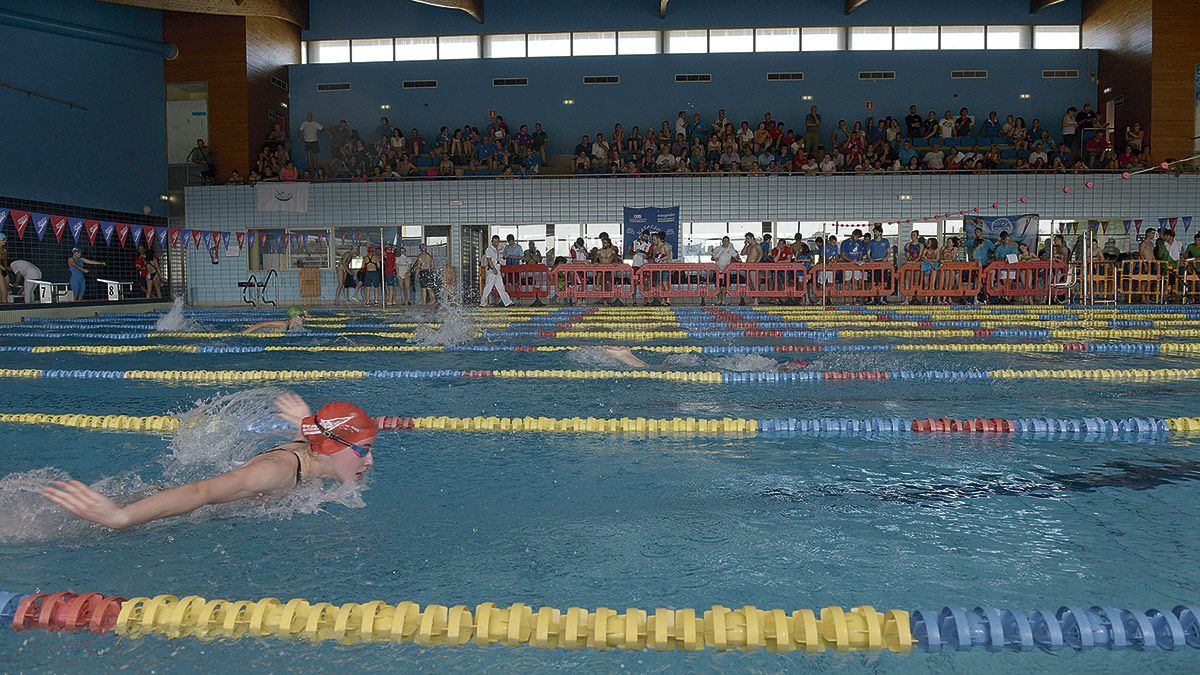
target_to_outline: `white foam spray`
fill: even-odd
[[[159,332],[173,332],[196,331],[203,329],[201,325],[184,315],[185,301],[183,295],[176,295],[173,300],[172,308],[155,322],[155,330]]]
[[[441,322],[437,325],[424,325],[417,328],[411,341],[416,344],[429,346],[434,345],[457,345],[464,344],[476,338],[478,334],[478,328],[462,308],[447,304],[443,304],[439,307],[435,320]]]

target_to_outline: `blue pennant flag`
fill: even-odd
[[[85,223],[84,219],[80,218],[69,218],[69,228],[74,241],[77,245],[79,242],[79,237],[83,230]]]
[[[101,221],[101,231],[105,241],[106,245],[111,245],[112,236],[115,229],[115,223],[108,221]]]
[[[1192,222],[1192,216],[1182,216],[1184,233],[1188,231]]]
[[[221,238],[222,246],[226,248],[230,247],[230,241],[232,234],[231,232],[221,232]]]
[[[158,241],[158,245],[160,249],[165,249],[167,245],[168,233],[168,228],[165,226],[159,227],[156,233]]]
[[[0,226],[2,226],[8,215],[10,209],[4,208],[0,208]]]
[[[139,246],[142,238],[142,226],[134,225],[130,227],[133,240],[135,247]]]
[[[1159,218],[1160,228],[1164,229],[1168,228],[1169,223],[1169,219],[1167,218]]]
[[[50,219],[50,215],[43,213],[32,213],[32,221],[36,235],[39,241],[42,241],[44,235],[49,225]]]

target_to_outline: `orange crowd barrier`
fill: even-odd
[[[683,298],[715,298],[719,292],[718,283],[723,278],[720,270],[714,263],[651,263],[642,266],[635,271],[637,284],[646,299],[662,298],[666,299]]]
[[[1193,303],[1200,302],[1200,262],[1183,263],[1183,266],[1178,291],[1179,297],[1185,302]]]
[[[813,295],[820,293],[834,299],[840,298],[851,299],[881,299],[889,297],[895,293],[897,269],[890,262],[879,262],[857,263],[836,262],[823,265],[814,265],[810,271],[813,278]]]
[[[575,264],[565,263],[557,266],[550,272],[549,283],[555,287],[557,295],[568,300],[581,299],[596,299],[605,300],[628,299],[632,297],[635,289],[635,279],[633,270],[629,265],[619,264]]]
[[[1058,261],[1052,262],[1040,260],[1014,263],[994,262],[983,269],[984,281],[988,296],[1002,299],[1031,298],[1047,299],[1052,294],[1057,300],[1067,296],[1069,289],[1066,284],[1068,277],[1068,264]]]
[[[1128,303],[1160,303],[1165,300],[1168,281],[1166,277],[1167,267],[1160,261],[1127,260],[1122,263],[1120,276],[1118,280],[1118,289]]]
[[[1092,261],[1089,272],[1092,299],[1098,301],[1110,301],[1115,302],[1117,298],[1118,282],[1118,268],[1116,263],[1111,261]],[[1078,263],[1080,271],[1084,263]],[[1079,277],[1082,278],[1082,272]]]
[[[940,262],[938,266],[927,273],[922,271],[921,263],[907,263],[898,269],[897,293],[907,300],[918,298],[938,302],[958,298],[972,299],[978,296],[981,288],[982,270],[977,262]]]
[[[806,298],[808,293],[809,277],[807,266],[800,263],[732,263],[724,271],[724,283],[730,296],[761,299]]]
[[[512,299],[534,299],[533,305],[537,306],[542,304],[541,299],[548,297],[549,287],[549,268],[543,264],[522,264],[520,265],[502,265],[500,269],[505,285],[506,290]]]

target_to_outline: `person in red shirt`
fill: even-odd
[[[392,305],[396,305],[396,290],[398,285],[398,281],[396,273],[396,255],[394,247],[390,244],[384,246],[384,256],[383,260],[386,289],[386,302]]]

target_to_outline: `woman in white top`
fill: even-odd
[[[648,255],[652,249],[649,230],[643,230],[639,238],[632,243],[630,249],[632,256],[632,266],[635,270],[640,267],[646,264]]]
[[[402,246],[398,250],[395,262],[397,280],[397,284],[399,289],[399,300],[400,304],[412,305],[411,280],[410,274],[414,260],[406,255],[406,248]]]
[[[732,245],[729,236],[724,236],[721,241],[721,245],[712,249],[711,254],[711,258],[723,273],[729,265],[740,260],[738,252]],[[720,284],[718,291],[718,305],[725,305],[725,295],[727,288],[725,284]]]
[[[577,238],[569,254],[569,263],[585,263],[589,262],[589,253],[584,242],[583,238]]]

